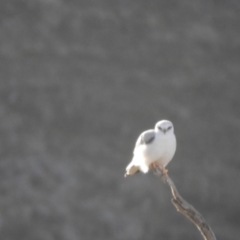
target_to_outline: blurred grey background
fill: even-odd
[[[153,127],[158,120],[169,119],[174,123],[178,144],[176,155],[168,167],[170,175],[184,198],[200,211],[215,232],[218,240],[228,239],[239,240],[240,232],[240,95],[240,4],[238,0],[219,1],[191,0],[112,1],[106,0],[2,0],[0,4],[0,151],[0,239],[5,240],[42,240],[117,239],[121,240],[166,239],[203,239],[194,226],[178,213],[170,202],[171,196],[169,188],[152,174],[138,175],[125,179],[123,175],[126,166],[132,158],[132,151],[138,136],[142,131]]]

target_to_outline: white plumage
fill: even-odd
[[[134,154],[133,158],[129,165],[127,166],[125,176],[134,174],[139,171],[146,173],[148,172],[150,167],[157,165],[162,169],[166,171],[165,168],[172,159],[175,153],[176,149],[176,141],[173,124],[167,120],[162,120],[157,122],[154,129],[148,130],[142,133],[137,140],[133,154]]]

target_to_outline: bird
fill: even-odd
[[[134,148],[132,161],[130,162],[126,168],[126,172],[124,176],[126,177],[134,174],[138,172],[148,173],[150,169],[156,169],[160,168],[163,174],[167,174],[168,170],[165,168],[172,159],[175,153],[176,149],[176,138],[174,132],[174,127],[171,121],[167,120],[161,120],[156,123],[154,129],[147,130],[140,134],[137,140]]]

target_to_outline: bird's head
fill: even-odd
[[[161,132],[165,135],[171,133],[175,132],[174,131],[174,128],[172,122],[167,120],[162,120],[158,122],[157,122],[155,126],[155,131],[157,132]]]

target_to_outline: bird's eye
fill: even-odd
[[[161,131],[162,131],[162,128],[160,127],[157,128]]]
[[[166,129],[169,130],[173,127],[171,126],[170,126]]]

